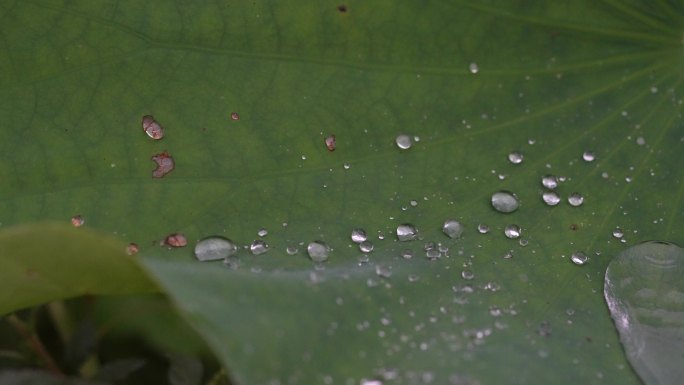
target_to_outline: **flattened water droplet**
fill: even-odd
[[[491,198],[491,203],[494,208],[498,211],[504,213],[509,213],[517,210],[519,206],[519,202],[517,197],[512,193],[508,191],[500,191],[493,194]]]
[[[325,243],[321,241],[315,241],[308,244],[307,248],[307,252],[311,260],[315,262],[323,262],[327,260],[329,256],[330,250],[329,246]]]
[[[472,61],[469,65],[469,70],[471,74],[477,74],[479,71],[479,67],[477,63],[473,62]]]
[[[286,253],[289,255],[294,255],[298,253],[298,248],[295,246],[288,246],[286,249]]]
[[[595,155],[593,151],[585,151],[582,156],[584,161],[587,162],[593,162],[595,159]]]
[[[416,239],[417,235],[417,229],[413,225],[409,224],[402,224],[397,227],[396,231],[397,239],[400,241],[410,241]]]
[[[367,234],[365,230],[360,228],[357,228],[352,230],[351,235],[351,241],[358,244],[367,240]]]
[[[576,265],[580,265],[580,266],[585,264],[588,262],[588,258],[583,252],[579,251],[572,253],[570,260],[571,258],[571,262],[575,264]]]
[[[409,249],[405,249],[404,251],[403,249],[401,256],[405,259],[409,259],[413,258],[413,251]]]
[[[512,152],[508,154],[508,158],[511,163],[514,164],[519,164],[523,162],[523,154],[518,151],[512,151]]]
[[[568,198],[568,201],[571,206],[576,207],[577,207],[583,204],[584,199],[583,195],[577,192],[573,192]]]
[[[624,235],[623,231],[619,228],[616,228],[612,233],[613,237],[617,239],[622,239]]]
[[[168,235],[165,239],[163,243],[164,245],[175,248],[185,247],[187,244],[187,240],[186,238],[183,234],[179,233],[175,233]]]
[[[560,197],[556,192],[552,191],[544,191],[542,195],[543,201],[549,206],[554,206],[558,205],[560,201]]]
[[[412,147],[412,140],[410,136],[403,134],[401,134],[397,136],[395,140],[396,144],[400,149],[404,150],[408,149]]]
[[[198,241],[196,245],[195,244],[194,255],[200,261],[210,261],[222,259],[225,259],[237,253],[237,246],[230,240],[226,238],[218,236],[211,236]]]
[[[154,140],[158,140],[162,139],[164,135],[164,131],[162,126],[150,115],[147,115],[142,117],[142,125],[143,129],[148,136]]]
[[[489,226],[488,226],[484,224],[479,224],[478,227],[478,232],[482,234],[487,234],[490,230]]]
[[[510,224],[505,227],[504,232],[505,236],[511,239],[516,239],[520,237],[521,233],[521,229],[518,225],[514,224]]]
[[[464,229],[463,225],[459,222],[455,220],[448,220],[443,223],[442,231],[449,237],[453,239],[460,238],[462,234]]]
[[[258,236],[260,237],[264,237],[269,234],[268,233],[267,229],[263,228],[261,228],[257,233]]]
[[[556,176],[552,175],[546,175],[542,177],[542,184],[545,188],[550,189],[555,189],[558,185],[558,179]]]
[[[375,266],[375,271],[378,276],[383,278],[387,278],[391,277],[392,274],[391,267],[384,265],[380,264]]]
[[[76,215],[71,218],[71,224],[75,227],[77,228],[82,226],[83,225],[85,221],[83,217],[80,215]]]
[[[630,363],[646,385],[681,384],[684,377],[684,365],[682,365],[682,353],[684,349],[684,263],[684,249],[666,242],[647,242],[626,249],[611,261],[605,274],[604,295],[614,322],[620,336],[620,340]]]
[[[252,255],[258,255],[263,254],[267,252],[269,248],[268,244],[265,241],[261,240],[256,240],[254,241],[253,241],[249,248]]]
[[[367,240],[360,243],[359,246],[360,251],[364,253],[369,253],[373,251],[374,247],[373,243]]]
[[[152,160],[157,164],[157,168],[151,173],[154,178],[161,178],[170,172],[174,170],[175,164],[173,159],[167,152],[163,152],[152,156],[151,160]]]

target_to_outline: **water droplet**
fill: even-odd
[[[385,265],[380,264],[375,266],[375,271],[378,276],[383,278],[387,278],[391,277],[392,273],[391,268],[392,267]]]
[[[645,384],[680,384],[684,375],[684,366],[681,361],[684,342],[684,322],[682,316],[684,300],[684,249],[666,242],[646,242],[625,250],[611,261],[605,274],[604,295],[628,359]]]
[[[460,238],[462,234],[464,229],[463,225],[459,222],[455,220],[446,220],[443,225],[442,230],[448,237],[453,239],[456,238]]]
[[[298,253],[298,248],[295,246],[288,246],[286,249],[286,253],[289,255],[294,255]]]
[[[179,233],[175,233],[168,235],[163,242],[163,246],[164,245],[175,248],[185,247],[187,244],[187,240],[186,238],[183,234]]]
[[[584,161],[589,162],[593,162],[595,159],[595,155],[593,151],[585,151],[582,156]]]
[[[461,273],[461,277],[466,280],[471,280],[474,278],[474,274],[472,271],[468,270],[463,270]]]
[[[573,192],[568,198],[568,201],[571,206],[576,207],[577,207],[583,204],[584,199],[583,195],[577,192]]]
[[[158,140],[162,139],[164,135],[164,131],[161,125],[150,115],[145,115],[142,119],[142,125],[143,129],[148,136],[154,140]]]
[[[83,226],[85,221],[84,218],[80,215],[76,215],[71,218],[71,224],[75,227],[77,228]]]
[[[489,226],[488,226],[484,224],[479,224],[478,227],[478,232],[482,234],[487,234],[490,230]]]
[[[336,148],[336,140],[335,135],[330,135],[325,138],[325,144],[327,148],[330,152],[334,151]]]
[[[477,63],[473,62],[472,61],[469,65],[469,70],[471,73],[472,74],[477,74],[479,71],[479,67]]]
[[[409,282],[415,282],[419,280],[419,276],[415,274],[409,274],[408,277]]]
[[[356,228],[358,229],[353,229],[351,233],[351,238],[352,242],[357,243],[361,243],[367,240],[367,234],[365,230],[360,228]]]
[[[440,251],[436,248],[431,248],[426,250],[426,258],[430,260],[435,260],[440,258],[442,256],[441,255]]]
[[[226,238],[218,236],[211,236],[198,241],[196,245],[195,244],[194,255],[200,261],[210,261],[222,259],[225,259],[236,254],[238,250],[237,246],[230,240]]]
[[[618,239],[622,239],[624,235],[623,231],[619,228],[617,228],[613,230],[612,234],[614,238]]]
[[[369,256],[366,254],[362,254],[362,255],[358,257],[358,261],[359,265],[360,266],[364,264],[367,264],[370,260]]]
[[[264,237],[269,234],[268,233],[268,232],[265,228],[261,228],[257,233],[258,236],[260,237]]]
[[[509,152],[508,157],[509,161],[513,164],[519,164],[523,162],[523,154],[518,151],[514,151],[510,153]]]
[[[583,252],[579,251],[572,253],[570,260],[575,264],[580,266],[585,264],[588,262],[588,258]]]
[[[373,251],[374,247],[373,243],[367,240],[362,242],[359,245],[359,249],[364,253],[369,253]]]
[[[404,249],[401,254],[402,258],[406,259],[410,259],[413,258],[413,251],[409,249]]]
[[[491,203],[494,208],[498,211],[504,213],[509,213],[517,210],[519,206],[519,202],[517,197],[513,193],[506,191],[500,191],[493,194],[491,198]]]
[[[554,206],[558,205],[560,201],[560,197],[556,192],[552,191],[544,191],[542,195],[543,201],[549,206]]]
[[[263,254],[267,252],[269,248],[268,244],[265,241],[261,240],[256,240],[254,241],[253,241],[249,248],[252,255],[258,255]]]
[[[344,162],[343,167],[345,170],[349,170],[351,166],[350,167],[350,163],[345,163]]]
[[[520,237],[521,233],[521,229],[518,225],[514,224],[510,224],[505,227],[504,232],[505,236],[511,239],[516,239]]]
[[[399,241],[410,241],[416,239],[417,235],[417,229],[413,225],[409,224],[402,224],[397,227],[396,232],[397,237]]]
[[[640,146],[642,146],[646,144],[646,142],[645,138],[644,138],[640,136],[636,139],[636,143]]]
[[[315,262],[323,262],[327,260],[329,256],[330,249],[328,245],[321,241],[315,241],[308,244],[307,248],[307,252],[311,260]]]
[[[397,136],[395,140],[396,144],[400,149],[404,150],[408,149],[412,147],[412,141],[410,136],[403,134]]]
[[[558,185],[558,179],[556,176],[552,175],[546,175],[542,177],[542,184],[545,188],[550,189],[555,189]]]
[[[175,164],[173,159],[167,152],[163,152],[152,156],[151,160],[157,164],[157,167],[152,173],[153,178],[161,178],[170,172],[174,170]]]
[[[240,119],[240,117],[238,113],[236,112],[232,112],[231,114],[231,118],[232,120],[236,120],[236,121]]]
[[[361,379],[360,384],[361,385],[383,385],[383,383],[381,380],[375,379]]]
[[[139,248],[137,244],[135,243],[130,243],[126,248],[126,253],[129,255],[134,255],[138,253],[139,252]]]

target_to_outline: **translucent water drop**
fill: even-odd
[[[623,231],[619,228],[617,228],[613,230],[612,234],[614,238],[618,239],[622,239],[624,235]]]
[[[513,164],[519,164],[523,162],[523,154],[517,151],[514,151],[510,153],[509,152],[508,157],[509,161]]]
[[[684,249],[674,244],[663,242],[646,242],[627,249],[622,252],[611,261],[606,272],[604,284],[604,296],[628,359],[634,370],[647,385],[681,384],[684,377],[684,365],[682,365],[682,353],[684,349],[684,263]]]
[[[236,245],[229,239],[218,236],[211,236],[198,241],[196,245],[195,244],[194,255],[200,261],[208,261],[224,259],[236,254],[238,249]]]
[[[163,138],[164,134],[163,127],[150,115],[145,115],[142,119],[142,125],[143,129],[148,136],[149,137],[155,140],[159,140]]]
[[[469,65],[469,70],[471,74],[477,74],[479,71],[479,67],[477,63],[473,62],[472,61]]]
[[[389,266],[380,264],[375,266],[375,271],[378,276],[383,278],[387,278],[391,277],[392,273],[391,269]]]
[[[593,151],[585,151],[582,157],[585,162],[593,162],[595,159],[595,155]]]
[[[323,262],[327,260],[329,256],[330,250],[329,246],[325,243],[321,241],[315,241],[308,244],[307,248],[307,252],[311,260],[315,262]]]
[[[419,280],[419,276],[415,274],[409,274],[408,277],[409,282],[415,282]]]
[[[514,224],[510,224],[505,227],[504,232],[505,236],[511,239],[516,239],[520,237],[521,233],[521,229],[518,225]]]
[[[85,222],[84,218],[80,215],[76,215],[71,218],[71,222],[72,226],[77,227],[77,228],[83,226]]]
[[[265,228],[261,228],[257,233],[258,236],[260,237],[264,237],[269,234],[268,233],[268,232]]]
[[[471,280],[474,278],[474,274],[472,271],[468,270],[463,270],[461,273],[461,277],[466,280]]]
[[[400,241],[410,241],[416,239],[417,235],[417,229],[413,225],[409,224],[402,224],[397,227],[396,231],[397,239]]]
[[[453,239],[456,238],[460,238],[462,234],[464,229],[463,225],[459,222],[455,220],[448,220],[443,223],[442,231],[449,237]]]
[[[359,265],[367,264],[370,260],[369,256],[366,254],[362,254],[362,255],[358,257],[358,261]]]
[[[359,249],[364,253],[369,253],[373,251],[374,247],[373,243],[369,241],[364,241],[359,244]]]
[[[401,254],[402,258],[407,259],[412,259],[414,254],[413,251],[409,249],[404,249]]]
[[[558,185],[558,179],[556,176],[552,175],[546,175],[542,177],[542,184],[545,188],[550,189],[555,189]]]
[[[263,254],[267,252],[269,248],[268,244],[265,241],[261,240],[256,240],[254,241],[253,241],[249,248],[252,255],[258,255]]]
[[[396,144],[400,149],[405,150],[406,150],[412,147],[412,140],[410,136],[403,134],[401,134],[397,136],[395,140]]]
[[[489,233],[490,229],[488,225],[483,224],[479,224],[478,227],[478,232],[482,234],[486,234]]]
[[[516,195],[510,192],[506,191],[500,191],[493,194],[491,198],[491,203],[494,208],[498,211],[504,213],[509,213],[514,211],[518,209],[519,205],[518,199]]]
[[[343,167],[345,170],[349,170],[351,166],[350,163],[345,163],[344,162]]]
[[[286,253],[289,255],[294,255],[298,253],[298,248],[295,246],[288,246],[286,249]]]
[[[552,191],[546,191],[542,193],[542,195],[543,201],[549,206],[555,206],[559,204],[561,199],[560,198],[560,197],[556,192]]]
[[[575,264],[580,266],[585,264],[588,262],[588,258],[583,252],[579,251],[572,253],[570,260]]]
[[[640,146],[642,146],[646,144],[646,142],[645,138],[644,138],[640,136],[641,137],[636,138],[636,143]]]
[[[584,199],[583,195],[577,192],[573,192],[568,198],[568,201],[571,206],[576,207],[577,207],[583,204]]]
[[[364,229],[356,228],[358,229],[353,229],[351,233],[351,238],[352,242],[359,244],[367,240],[367,234],[365,230]]]
[[[441,254],[439,250],[435,248],[431,248],[431,249],[426,250],[426,258],[430,260],[435,260],[440,258],[441,256]]]

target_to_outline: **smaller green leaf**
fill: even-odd
[[[127,255],[125,251],[126,245],[110,236],[83,228],[74,228],[66,224],[54,223],[37,224],[17,226],[0,231],[0,314],[5,314],[15,310],[55,300],[89,294],[124,294],[157,291],[157,287],[138,265],[136,257]]]

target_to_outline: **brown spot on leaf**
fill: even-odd
[[[338,4],[337,10],[341,13],[346,13],[348,10],[346,5],[344,4],[340,4],[339,6]]]

